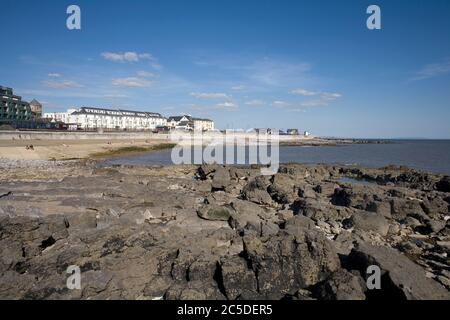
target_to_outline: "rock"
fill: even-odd
[[[271,237],[265,243],[256,237],[248,236],[244,237],[244,252],[249,264],[258,276],[257,278],[259,291],[264,297],[272,299],[279,299],[287,294],[292,294],[300,289],[308,287],[326,279],[332,273],[338,269],[339,265],[339,261],[336,253],[332,245],[324,236],[317,232],[303,229],[304,230],[290,230]]]
[[[364,275],[367,269],[370,265],[378,265],[382,271],[381,290],[377,290],[382,298],[384,296],[393,299],[424,300],[438,300],[442,299],[446,300],[450,299],[450,293],[435,281],[426,277],[424,270],[405,256],[390,248],[370,245],[366,243],[359,243],[357,248],[353,248],[348,258],[348,263],[353,269],[358,270]]]
[[[248,267],[247,262],[243,258],[236,256],[230,258],[224,259],[220,265],[219,273],[217,275],[217,280],[223,285],[226,296],[229,300],[244,299],[253,295],[257,292],[257,279],[255,274],[252,269]]]
[[[67,219],[69,223],[70,229],[75,228],[79,229],[94,228],[94,230],[97,226],[97,219],[96,217],[97,213],[95,212],[84,212],[86,213],[78,214],[73,214],[67,215]]]
[[[231,210],[228,208],[224,206],[209,205],[205,205],[200,208],[197,211],[198,216],[203,219],[207,220],[224,221],[228,221],[231,216]]]
[[[417,227],[422,226],[422,223],[417,219],[410,216],[409,216],[402,220],[402,224],[408,227],[413,228],[413,229]]]
[[[397,224],[392,224],[389,226],[388,235],[393,236],[398,235],[398,234],[400,231],[400,226]]]
[[[284,174],[275,174],[272,179],[272,183],[268,187],[268,192],[274,201],[281,204],[288,204],[293,202],[297,196],[296,188],[294,179],[288,175]]]
[[[298,194],[300,198],[304,198],[305,199],[309,198],[316,199],[317,197],[317,188],[314,187],[308,184],[303,184],[298,187],[299,189]]]
[[[366,208],[367,211],[374,212],[383,216],[387,218],[391,218],[391,206],[389,202],[379,201],[375,201],[368,203],[368,204]]]
[[[219,166],[214,164],[208,165],[210,164],[204,164],[206,165],[202,165],[197,169],[197,173],[200,178],[200,179],[205,180],[214,172],[219,168]]]
[[[391,208],[391,213],[392,217],[396,220],[401,220],[405,218],[409,215],[413,216],[418,215],[423,215],[424,213],[423,208],[422,210],[421,202],[416,200],[410,200],[404,199],[394,198],[390,200]]]
[[[311,230],[315,229],[315,224],[313,220],[307,217],[299,215],[298,215],[286,221],[285,227],[286,229],[291,227],[308,229]]]
[[[286,221],[293,217],[294,215],[293,211],[288,209],[286,209],[278,211],[277,215],[280,220],[285,221]]]
[[[211,185],[213,190],[224,190],[229,186],[231,182],[230,177],[229,170],[225,168],[221,167],[220,167],[215,170],[212,181],[212,185]]]
[[[88,297],[92,295],[97,294],[105,290],[112,278],[112,273],[105,271],[95,271],[91,270],[81,274],[81,281],[83,296]]]
[[[261,232],[261,225],[267,216],[266,215],[265,210],[258,205],[254,203],[237,199],[230,204],[234,211],[231,214],[230,222],[230,226],[235,229],[241,230],[245,227],[249,227],[256,231],[259,235]]]
[[[164,298],[167,300],[224,300],[225,298],[215,283],[211,282],[199,281],[191,281],[186,283],[182,282],[177,283],[171,286],[167,291]]]
[[[340,269],[334,273],[326,280],[315,287],[313,291],[315,297],[321,300],[365,300],[366,298],[364,291],[365,291],[364,280],[359,276],[353,274],[343,269]]]
[[[429,220],[428,222],[427,220],[427,228],[428,226],[432,233],[438,233],[446,227],[446,221]]]
[[[444,176],[442,179],[435,184],[435,188],[437,191],[444,192],[450,192],[450,177],[448,176]]]
[[[360,211],[353,214],[349,221],[351,226],[355,227],[355,230],[368,231],[372,231],[378,233],[383,236],[387,236],[389,229],[389,224],[387,220],[382,215],[370,212]]]
[[[362,210],[368,210],[377,201],[381,199],[381,195],[375,188],[371,187],[363,186],[353,185],[351,186],[345,186],[341,188],[337,188],[334,193],[331,200],[332,204],[339,206],[351,207]]]
[[[268,205],[272,204],[272,199],[270,195],[267,190],[269,183],[267,180],[268,178],[264,176],[258,176],[252,180],[243,188],[242,193],[243,199],[260,204],[264,204]]]
[[[295,215],[303,215],[316,221],[323,220],[328,220],[341,221],[351,216],[351,211],[347,208],[339,208],[334,206],[330,204],[326,201],[308,198],[306,199],[298,199],[292,203],[291,208]]]
[[[331,182],[320,182],[322,183],[318,185],[313,188],[314,191],[327,197],[332,197],[332,196],[337,188],[340,187],[336,184]]]
[[[167,291],[170,287],[173,281],[169,278],[160,276],[158,276],[153,279],[147,283],[144,289],[144,296],[146,296],[150,298],[151,299],[162,299]]]

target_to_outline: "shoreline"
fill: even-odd
[[[0,158],[38,160],[80,160],[94,158],[105,158],[138,154],[154,151],[155,149],[160,150],[160,146],[173,147],[174,143],[170,140],[170,136],[165,134],[137,133],[89,133],[79,132],[75,133],[63,132],[10,132],[0,131]],[[280,146],[337,146],[355,144],[384,143],[389,143],[388,141],[380,140],[334,139],[297,136],[279,136]],[[204,144],[213,141],[217,136],[213,134],[204,136]],[[244,139],[249,138],[245,134],[237,137]],[[190,134],[184,137],[190,139]],[[188,143],[186,139],[183,143]]]

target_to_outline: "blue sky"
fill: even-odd
[[[243,128],[260,127],[299,128],[322,136],[368,137],[411,137],[450,138],[450,0],[330,1],[215,0],[83,1],[43,0],[39,1],[0,0],[2,41],[0,53],[0,84],[14,88],[15,93],[29,100],[36,98],[44,104],[45,111],[63,111],[70,107],[90,106],[133,109],[159,112],[167,116],[185,113],[214,119],[218,128]],[[366,29],[366,8],[373,3],[381,6],[382,30]],[[82,30],[66,29],[66,9],[72,3],[81,7]]]

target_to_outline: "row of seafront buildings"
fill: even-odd
[[[88,107],[82,107],[77,109],[70,109],[65,112],[44,113],[43,118],[52,121],[58,121],[67,124],[69,130],[96,130],[100,129],[113,130],[127,130],[138,131],[162,129],[169,130],[206,131],[214,130],[214,122],[209,119],[196,118],[189,115],[178,116],[174,116],[167,118],[158,113],[117,109],[112,109]]]
[[[37,101],[33,99],[30,103],[25,101],[19,96],[15,95],[12,88],[0,86],[0,126],[7,125],[17,128],[43,129],[48,128],[65,128],[71,130],[97,130],[101,129],[110,130],[119,130],[140,131],[161,129],[166,130],[172,129],[204,131],[214,130],[214,122],[209,119],[196,118],[189,115],[178,116],[174,116],[167,118],[158,113],[126,110],[88,107],[75,108],[62,112],[43,113],[43,106]]]

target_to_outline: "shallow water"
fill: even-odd
[[[450,174],[450,140],[397,140],[390,144],[368,144],[337,146],[333,147],[329,146],[310,147],[286,146],[280,147],[280,162],[283,163],[291,162],[313,164],[317,164],[322,163],[326,164],[357,165],[376,168],[388,165],[402,165],[417,169],[438,173]],[[108,160],[105,164],[156,165],[172,165],[171,150],[164,150],[140,155],[129,156]]]

